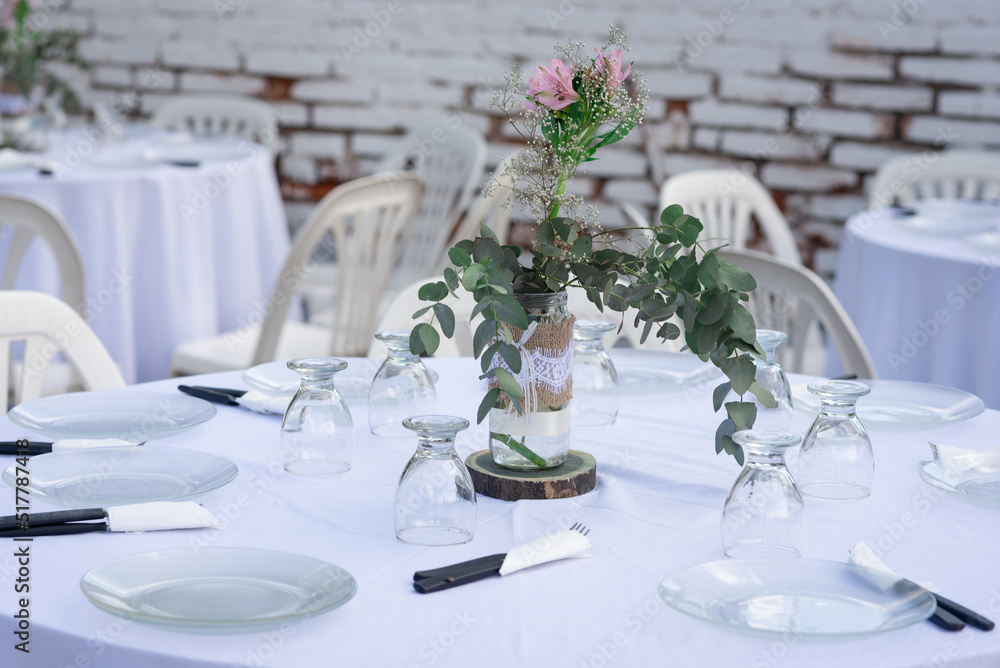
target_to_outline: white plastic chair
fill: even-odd
[[[877,373],[874,364],[858,331],[830,288],[816,274],[804,267],[752,250],[732,251],[725,249],[718,252],[719,256],[751,273],[759,286],[751,295],[749,307],[758,328],[783,331],[789,335],[789,341],[778,348],[778,361],[786,372],[804,373],[807,363],[815,374],[820,366],[809,359],[811,353],[826,352],[822,343],[810,345],[810,330],[816,320],[832,341],[841,359],[846,372],[855,373],[862,378],[877,378]]]
[[[798,265],[802,265],[802,259],[790,227],[767,190],[754,178],[736,170],[717,169],[693,171],[671,177],[662,185],[660,197],[660,211],[673,204],[680,204],[686,212],[700,219],[705,228],[701,238],[708,239],[715,238],[727,241],[731,249],[744,249],[751,230],[751,217],[755,219],[769,245],[773,255]]]
[[[881,166],[876,173],[869,197],[870,205],[878,203],[884,206],[895,203],[907,205],[919,200],[935,198],[950,199],[983,200],[1000,198],[1000,154],[971,151],[950,151],[942,154],[933,154],[933,160],[928,160],[926,153],[893,158]]]
[[[46,204],[29,198],[8,194],[0,194],[0,232],[6,227],[14,228],[5,258],[0,257],[3,269],[0,289],[7,290],[13,289],[26,251],[36,236],[41,237],[47,244],[54,256],[60,272],[62,299],[82,314],[85,304],[85,280],[82,255],[74,236],[59,214]]]
[[[418,216],[404,244],[405,252],[399,254],[390,285],[394,290],[398,290],[421,278],[434,275],[458,217],[468,206],[483,176],[486,159],[486,143],[481,134],[465,127],[451,128],[444,125],[424,125],[413,129],[404,139],[399,151],[386,157],[376,171],[381,172],[394,171],[413,172],[422,176],[426,189]]]
[[[277,152],[279,141],[275,116],[265,102],[244,96],[216,94],[187,94],[170,97],[153,115],[150,123],[157,129],[189,132],[196,136],[238,136],[266,145],[273,156]]]
[[[263,313],[263,324],[201,340],[186,342],[176,348],[171,366],[173,376],[243,368],[268,361],[306,356],[359,356],[365,354],[375,330],[379,304],[386,287],[397,249],[419,209],[423,186],[419,175],[394,173],[363,178],[336,187],[318,204],[296,236],[291,250]],[[314,267],[313,252],[329,233],[337,257],[336,272],[336,295],[329,326],[285,321],[289,306],[304,279]]]
[[[6,399],[12,389],[8,381],[11,366],[10,347],[12,342],[24,341],[24,356],[20,376],[13,385],[14,404],[32,400],[42,395],[45,376],[52,358],[61,352],[80,376],[85,390],[107,390],[125,386],[125,381],[107,350],[80,315],[64,302],[54,297],[39,292],[0,290],[0,415],[5,414],[7,409]]]
[[[502,159],[493,174],[496,184],[493,191],[489,197],[480,197],[472,203],[459,225],[449,239],[440,255],[437,269],[441,271],[450,264],[447,254],[447,250],[463,239],[472,240],[479,236],[481,224],[486,223],[497,236],[501,245],[506,244],[509,236],[512,211],[510,205],[513,192],[513,178],[503,173],[504,167],[516,157],[520,151],[516,151],[509,154]]]
[[[442,335],[439,347],[433,356],[438,357],[473,356],[472,335],[477,324],[470,323],[470,317],[475,304],[472,294],[460,288],[456,293],[458,298],[449,295],[443,302],[453,309],[455,316],[455,331],[453,337],[447,338]],[[433,318],[431,311],[416,319],[412,317],[415,312],[431,303],[419,300],[418,292],[421,286],[435,280],[432,278],[418,280],[400,291],[390,303],[378,321],[375,332],[391,330],[409,330],[419,322],[430,322]],[[384,357],[387,353],[385,344],[373,338],[367,353],[369,357]]]

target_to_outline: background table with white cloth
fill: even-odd
[[[353,470],[336,478],[314,479],[285,475],[278,460],[280,418],[220,405],[217,417],[191,430],[144,446],[189,448],[224,455],[239,464],[238,479],[197,499],[224,521],[224,529],[136,534],[92,534],[34,539],[31,549],[31,656],[12,650],[17,567],[10,548],[0,555],[0,661],[5,666],[169,667],[278,666],[301,668],[336,666],[696,666],[700,667],[775,666],[911,668],[946,664],[951,668],[992,668],[1000,664],[1000,632],[945,632],[925,622],[884,634],[826,640],[735,632],[679,613],[658,599],[657,584],[672,571],[721,558],[720,518],[725,497],[740,469],[732,458],[714,453],[713,436],[720,417],[711,410],[712,381],[688,390],[625,392],[616,426],[573,431],[573,444],[598,458],[598,484],[592,493],[569,499],[509,503],[479,496],[477,532],[469,544],[444,548],[415,547],[396,542],[393,530],[393,497],[399,475],[415,448],[415,439],[385,440],[368,436],[365,399],[349,399],[358,442]],[[869,543],[892,569],[918,582],[933,582],[943,594],[994,618],[1000,615],[998,509],[973,505],[926,485],[918,474],[931,432],[936,442],[967,447],[987,446],[1000,428],[1000,412],[988,410],[980,416],[927,431],[871,431],[877,466],[872,497],[857,502],[807,502],[807,557],[846,561],[849,549],[861,539]],[[283,550],[330,561],[348,570],[359,582],[356,596],[340,608],[272,630],[230,635],[188,634],[131,622],[96,609],[80,592],[79,580],[88,570],[114,560],[151,551],[197,546],[239,546]],[[501,552],[576,522],[587,524],[594,545],[589,557],[560,561],[426,596],[412,590],[412,575],[416,571]],[[438,387],[441,412],[473,418],[483,390],[475,362],[469,359],[429,360],[441,376]],[[457,438],[461,457],[487,446],[487,426],[475,425]],[[186,383],[241,388],[239,372],[186,379]],[[145,384],[140,389],[176,394],[177,380]],[[26,435],[4,418],[0,420],[0,440]],[[2,489],[0,508],[13,509],[13,491]],[[806,431],[810,417],[798,413],[793,427]],[[52,509],[36,498],[31,512]]]
[[[1000,287],[1000,252],[976,246],[961,237],[910,232],[892,212],[861,213],[849,218],[841,245],[834,291],[859,330],[881,378],[929,382],[963,389],[981,397],[990,408],[1000,409]],[[837,375],[837,368],[830,368],[831,375]]]
[[[273,160],[265,147],[248,142],[182,144],[156,133],[129,138],[122,144],[103,148],[81,134],[66,133],[54,136],[50,150],[41,157],[55,170],[52,176],[41,175],[36,167],[11,165],[0,176],[0,191],[35,198],[52,206],[64,219],[80,244],[86,275],[85,316],[130,383],[166,377],[173,348],[181,341],[209,336],[262,321],[269,295],[289,248],[288,232]],[[57,274],[51,256],[37,242],[23,265],[17,287],[59,294]],[[160,161],[165,154],[195,160],[202,154],[199,166],[177,166]]]

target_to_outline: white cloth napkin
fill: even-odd
[[[856,565],[881,571],[899,579],[905,579],[900,576],[889,569],[886,565],[871,548],[863,540],[850,549],[849,558],[849,562]],[[934,589],[930,583],[917,583],[926,589],[931,590]]]
[[[244,395],[236,399],[237,402],[240,406],[259,413],[284,415],[291,401],[291,397],[270,395],[261,391],[250,389]]]
[[[593,545],[587,537],[576,531],[565,530],[513,548],[508,552],[500,569],[499,574],[503,576],[525,568],[552,561],[565,558],[580,556]]]
[[[56,452],[88,449],[95,448],[120,447],[138,447],[136,442],[115,438],[107,438],[103,439],[59,439],[52,442],[52,451]]]
[[[194,502],[149,502],[145,503],[107,507],[108,526],[110,531],[123,532],[138,532],[179,529],[214,528],[221,526],[220,522],[211,512]]]

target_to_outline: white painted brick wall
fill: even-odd
[[[788,117],[788,112],[782,108],[718,102],[712,99],[707,99],[690,104],[690,115],[693,123],[714,126],[758,128],[774,130],[782,129]]]
[[[86,103],[115,104],[156,72],[159,82],[141,98],[141,112],[147,114],[176,91],[217,91],[259,96],[269,101],[284,129],[278,165],[287,196],[315,198],[341,180],[368,173],[412,125],[459,117],[463,125],[487,134],[491,167],[520,141],[487,102],[513,61],[521,63],[528,77],[535,65],[551,58],[553,44],[568,37],[598,46],[609,22],[623,25],[632,37],[632,57],[650,85],[649,133],[637,132],[587,167],[587,178],[572,186],[574,192],[600,192],[606,220],[619,217],[603,200],[623,199],[644,207],[655,207],[659,184],[652,182],[647,148],[660,148],[659,166],[668,176],[693,169],[742,166],[776,191],[803,248],[823,267],[832,267],[841,221],[865,203],[862,185],[888,157],[945,145],[1000,150],[1000,15],[995,0],[898,1],[844,0],[631,0],[627,3],[597,3],[590,0],[471,2],[452,0],[71,0],[51,17],[51,27],[69,27],[83,34],[79,52],[92,66],[87,70],[61,68]]]
[[[807,133],[821,133],[844,137],[877,138],[891,138],[893,131],[893,125],[891,116],[855,111],[824,109],[800,108],[794,115],[796,128]]]
[[[876,85],[877,84],[861,84],[837,83],[833,89],[833,103],[838,106],[867,108],[883,111],[930,111],[933,103],[933,91],[929,88]]]

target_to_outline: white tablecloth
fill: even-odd
[[[170,667],[273,666],[304,668],[335,666],[683,666],[688,667],[771,666],[921,668],[945,660],[950,668],[993,668],[1000,664],[1000,632],[946,633],[925,622],[886,634],[824,641],[732,632],[667,608],[657,596],[657,584],[674,570],[721,558],[720,517],[725,497],[740,468],[730,457],[715,455],[712,438],[719,417],[711,412],[710,384],[687,392],[624,394],[618,425],[573,432],[574,447],[591,452],[599,461],[597,489],[587,495],[565,500],[504,502],[480,496],[476,537],[466,545],[442,549],[405,546],[394,539],[392,512],[395,483],[415,447],[415,440],[380,440],[367,435],[364,400],[350,399],[358,436],[354,470],[333,479],[306,479],[283,474],[277,459],[280,419],[222,406],[214,419],[188,432],[144,446],[188,448],[222,454],[239,464],[237,480],[198,499],[226,523],[225,529],[136,534],[93,534],[35,539],[30,548],[31,658],[14,652],[12,631],[17,571],[9,542],[0,559],[0,666]],[[877,460],[873,496],[861,502],[807,502],[808,532],[805,556],[845,562],[850,547],[864,539],[898,572],[920,582],[932,581],[946,595],[981,612],[1000,618],[998,510],[969,504],[933,489],[918,478],[919,461],[928,457],[927,439],[957,446],[981,446],[1000,429],[1000,412],[989,411],[975,418],[928,432],[871,432]],[[91,568],[133,554],[190,546],[252,546],[304,554],[344,566],[358,580],[357,596],[339,609],[271,631],[218,636],[179,633],[124,620],[93,607],[79,590],[79,579]],[[502,551],[578,521],[591,527],[592,556],[555,563],[429,595],[412,590],[413,572]],[[472,419],[482,391],[471,359],[435,360],[442,411]],[[486,446],[486,427],[477,426],[459,435],[459,452],[463,457]],[[197,377],[199,385],[240,387],[238,372]],[[0,418],[0,440],[25,435]],[[176,381],[161,381],[141,388],[175,393]],[[0,489],[0,508],[12,513],[14,493]],[[809,417],[799,414],[793,426],[804,432]],[[51,509],[36,498],[31,511]]]
[[[0,192],[37,198],[51,205],[63,216],[80,245],[85,266],[88,321],[121,368],[128,383],[166,377],[173,348],[181,341],[205,337],[258,322],[289,247],[286,221],[272,159],[263,146],[245,142],[234,158],[203,161],[199,167],[180,167],[158,164],[110,169],[80,163],[81,145],[87,153],[97,150],[83,136],[60,135],[44,158],[60,163],[55,176],[42,176],[33,168],[0,173]],[[37,244],[23,266],[17,287],[59,294],[57,275],[52,258]],[[128,149],[155,146],[156,135],[128,140]]]
[[[928,382],[960,388],[980,396],[991,408],[1000,409],[1000,282],[1000,255],[971,247],[960,238],[913,233],[902,228],[889,213],[875,215],[864,213],[849,218],[841,246],[834,290],[866,343],[881,378]],[[837,375],[837,369],[831,368],[831,375]]]

